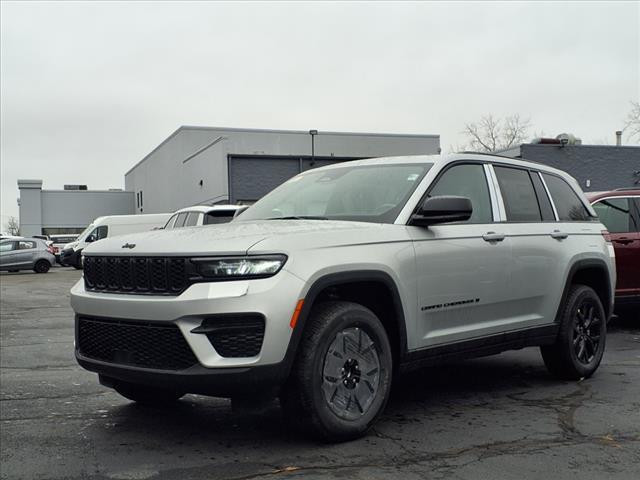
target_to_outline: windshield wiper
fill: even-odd
[[[328,220],[328,218],[327,217],[319,216],[284,216],[282,217],[273,217],[265,219],[267,220],[319,220]]]

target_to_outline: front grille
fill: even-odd
[[[246,314],[235,317],[221,318],[209,318],[204,320],[201,326],[193,330],[192,333],[200,333],[205,334],[216,351],[220,356],[228,358],[253,357],[259,354],[262,346],[265,330],[264,316],[257,314]]]
[[[86,256],[83,263],[85,288],[90,291],[117,293],[150,294],[157,295],[178,295],[191,284],[187,270],[189,259],[172,257],[122,257],[100,256]]]
[[[77,339],[79,352],[82,356],[106,362],[163,370],[182,370],[195,365],[198,361],[177,326],[172,324],[167,325],[117,320],[110,320],[80,317],[78,321]]]

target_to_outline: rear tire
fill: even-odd
[[[549,372],[562,379],[574,380],[590,377],[597,369],[602,359],[606,341],[606,318],[604,309],[598,296],[592,288],[584,285],[572,285],[570,289],[563,307],[560,319],[560,328],[556,342],[551,345],[541,347],[542,357]]]
[[[119,382],[112,387],[122,396],[128,399],[143,405],[154,406],[165,406],[173,404],[182,397],[186,393],[177,391],[165,389],[150,387],[127,383]]]
[[[33,270],[37,273],[47,273],[51,267],[51,264],[46,260],[40,260],[35,263],[34,268]]]
[[[362,436],[378,419],[384,410],[389,397],[393,366],[391,348],[385,328],[373,312],[361,305],[351,302],[334,301],[318,304],[312,311],[301,342],[289,382],[284,388],[281,397],[281,404],[289,421],[311,430],[313,434],[327,441],[345,441]]]

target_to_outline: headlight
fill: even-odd
[[[284,255],[269,255],[267,256],[256,256],[216,258],[193,258],[191,261],[195,264],[200,275],[207,278],[218,279],[263,278],[275,275],[282,267],[288,258]]]

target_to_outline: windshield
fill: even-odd
[[[431,163],[414,164],[386,164],[362,166],[349,166],[305,173],[292,178],[257,202],[234,221],[297,219],[320,219],[359,221],[379,223],[393,223],[403,206],[432,165]]]

